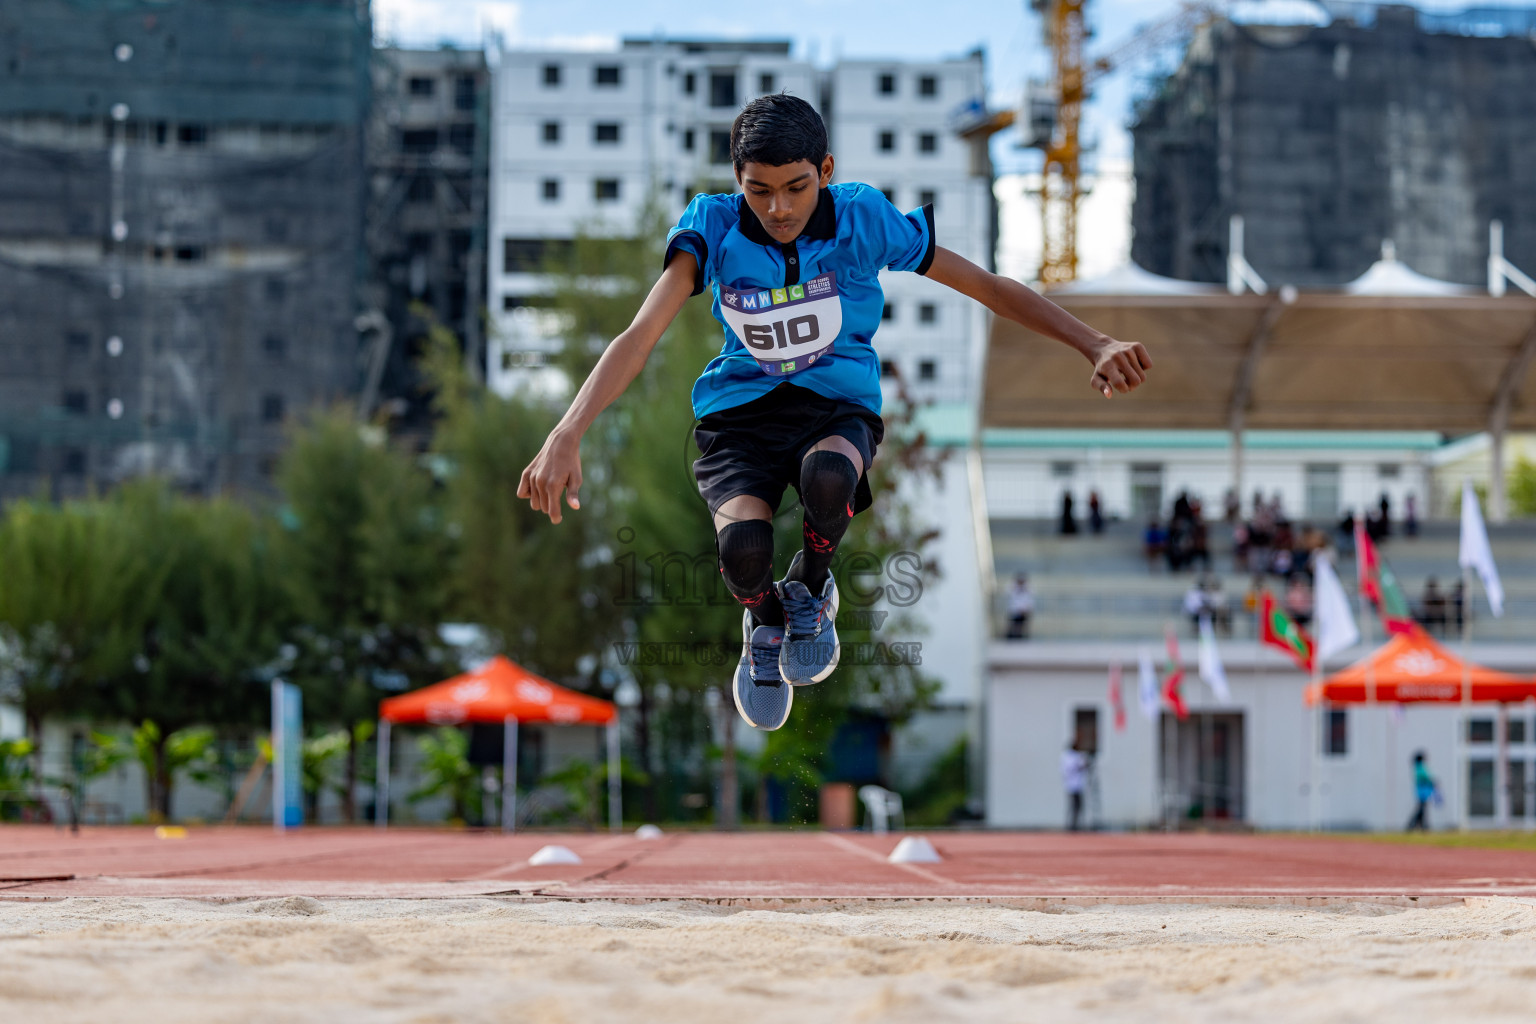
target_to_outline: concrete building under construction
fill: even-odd
[[[364,130],[369,104],[370,18],[366,0],[31,0],[0,6],[0,497],[79,494],[135,474],[159,472],[196,491],[251,490],[266,486],[289,419],[316,403],[356,393],[363,378],[355,316],[367,266],[361,230],[365,203]]]
[[[1135,176],[1132,259],[1144,269],[1185,280],[1225,281],[1231,216],[1245,218],[1245,258],[1270,283],[1320,287],[1349,281],[1368,269],[1391,240],[1398,258],[1423,275],[1470,285],[1486,283],[1490,221],[1503,222],[1505,255],[1517,266],[1536,266],[1536,9],[1484,8],[1449,14],[1421,12],[1410,7],[1322,0],[1309,24],[1239,24],[1220,18],[1197,32],[1178,70],[1159,83],[1139,107],[1133,128]]]
[[[477,376],[483,368],[490,79],[483,51],[442,47],[434,49],[379,48],[373,59],[374,92],[367,151],[370,185],[366,240],[372,269],[368,307],[383,312],[392,337],[381,365],[365,381],[363,401],[384,400],[392,429],[422,436],[430,422],[430,406],[417,369],[423,341],[433,321],[451,329],[463,342],[467,364]]]

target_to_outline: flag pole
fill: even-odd
[[[1463,713],[1457,731],[1460,754],[1460,775],[1462,779],[1461,791],[1458,795],[1459,821],[1459,830],[1464,832],[1468,830],[1470,823],[1470,764],[1467,736],[1470,726],[1470,716],[1472,701],[1470,652],[1469,648],[1472,595],[1471,566],[1462,566],[1462,598],[1460,607],[1461,627],[1462,665],[1461,706]]]

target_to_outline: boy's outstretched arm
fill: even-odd
[[[1093,365],[1092,386],[1108,399],[1114,391],[1129,392],[1144,382],[1151,360],[1143,344],[1118,341],[1090,327],[1020,282],[991,273],[949,250],[938,246],[926,276],[976,300],[998,315],[1014,321],[1040,334],[1059,340],[1082,353]]]
[[[677,251],[626,330],[620,333],[609,345],[533,461],[523,470],[516,495],[531,500],[533,510],[548,513],[552,524],[561,522],[560,498],[563,490],[570,508],[580,509],[579,494],[582,478],[579,447],[582,437],[600,412],[621,394],[640,372],[656,344],[694,290],[697,263],[691,252]]]

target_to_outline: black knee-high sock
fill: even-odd
[[[829,451],[815,451],[805,458],[802,464],[800,494],[804,510],[803,531],[804,542],[802,559],[796,575],[814,594],[820,594],[838,545],[850,524],[853,513],[851,504],[858,481],[858,475],[851,460],[841,453]]]
[[[756,624],[783,628],[784,622],[783,607],[773,587],[773,527],[767,520],[745,520],[727,524],[717,533],[717,546],[720,568],[727,588],[750,612]]]

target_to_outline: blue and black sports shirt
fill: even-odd
[[[858,403],[878,414],[881,409],[880,368],[871,342],[883,316],[884,296],[877,276],[882,268],[927,273],[935,253],[932,206],[902,215],[879,190],[860,183],[841,183],[821,190],[816,210],[797,240],[781,244],[768,234],[740,194],[697,195],[669,234],[666,262],[678,251],[692,252],[700,269],[693,294],[713,286],[713,314],[724,326],[725,342],[693,387],[692,400],[696,417],[749,402],[787,380],[830,398]]]

